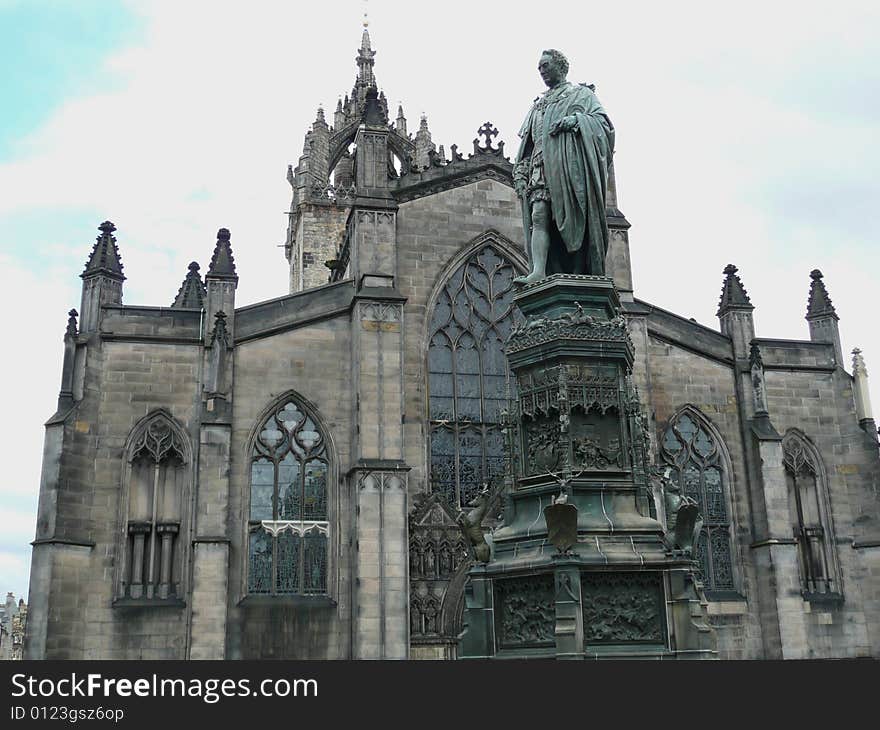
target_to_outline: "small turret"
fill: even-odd
[[[838,324],[839,320],[823,281],[823,275],[820,270],[815,269],[810,273],[811,283],[806,317],[809,327],[811,341],[831,343],[834,348],[835,360],[837,367],[843,367],[843,357]]]
[[[751,343],[755,336],[753,317],[754,308],[737,273],[738,269],[734,264],[728,264],[724,270],[725,278],[723,284],[717,315],[719,319],[721,332],[732,339],[735,357],[739,359],[745,359],[748,355]]]
[[[104,221],[99,227],[100,232],[81,277],[83,279],[80,327],[82,332],[92,332],[98,330],[103,304],[122,304],[122,286],[125,278],[119,253],[113,233],[117,229],[111,221]]]
[[[423,169],[429,167],[431,163],[429,152],[437,150],[431,138],[431,134],[429,130],[427,116],[423,113],[421,116],[419,129],[415,136],[415,156],[414,163]]]
[[[339,97],[336,109],[334,115],[334,128],[338,130],[345,126],[345,115],[342,102],[342,97]]]
[[[238,281],[233,254],[230,243],[230,233],[228,229],[220,228],[217,235],[217,241],[205,280],[206,286],[206,313],[205,322],[213,323],[218,312],[225,312],[227,316],[226,330],[231,345],[234,335],[235,291]],[[210,325],[207,325],[204,333],[206,344],[210,342]]]

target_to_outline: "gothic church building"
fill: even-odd
[[[463,596],[470,560],[455,518],[486,482],[497,486],[506,467],[501,418],[513,390],[503,346],[517,317],[512,279],[527,270],[519,202],[513,190],[512,167],[488,122],[469,151],[435,146],[424,116],[413,134],[400,107],[394,119],[374,75],[374,52],[364,29],[354,86],[328,120],[319,108],[297,165],[287,170],[293,193],[285,250],[290,272],[290,294],[248,306],[237,306],[233,236],[221,228],[204,279],[194,261],[170,307],[123,305],[124,273],[114,224],[104,222],[82,275],[81,307],[68,315],[58,409],[46,424],[38,519],[33,549],[25,657],[54,659],[455,658],[462,625]],[[700,505],[703,523],[696,554],[719,657],[752,659],[880,656],[880,461],[864,363],[841,352],[837,317],[819,270],[809,275],[808,339],[795,341],[756,336],[750,300],[735,266],[725,268],[716,330],[637,299],[632,285],[628,223],[618,207],[611,173],[607,213],[610,237],[606,268],[615,283],[635,346],[635,371],[657,467]]]

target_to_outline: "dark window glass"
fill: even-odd
[[[327,592],[327,550],[329,526],[327,519],[327,484],[329,469],[324,438],[311,417],[293,401],[288,401],[276,409],[261,426],[252,451],[249,529],[248,591],[252,593],[275,594],[306,594]]]
[[[707,590],[734,590],[730,538],[730,523],[723,485],[724,475],[719,448],[713,435],[699,421],[696,416],[685,414],[681,415],[667,427],[660,440],[662,460],[671,467],[669,478],[680,487],[684,495],[692,498],[698,503],[703,521],[703,527],[695,548],[695,559],[700,567]]]
[[[431,317],[428,356],[431,482],[433,491],[443,496],[454,509],[463,506],[476,494],[482,484],[503,473],[504,455],[500,427],[501,412],[514,385],[510,379],[504,349],[514,318],[519,316],[514,309],[512,280],[517,273],[511,261],[493,245],[485,245],[471,255],[449,278],[438,297]]]

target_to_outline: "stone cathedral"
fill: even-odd
[[[205,272],[193,261],[170,307],[123,305],[124,222],[103,222],[84,269],[80,307],[68,315],[58,409],[46,423],[38,518],[33,549],[25,657],[37,659],[439,659],[463,657],[479,614],[482,656],[558,656],[561,600],[537,569],[551,558],[539,479],[553,477],[560,395],[547,396],[550,369],[534,370],[508,341],[530,326],[512,279],[529,269],[512,166],[492,124],[480,121],[472,149],[435,145],[424,115],[413,134],[400,106],[393,115],[374,75],[374,51],[364,28],[354,86],[330,116],[319,108],[296,166],[287,167],[292,196],[285,250],[290,272],[290,294],[237,307],[233,234],[221,227]],[[596,375],[560,365],[571,414],[571,450],[597,506],[574,548],[593,576],[579,591],[577,565],[562,578],[578,615],[568,614],[567,653],[579,656],[683,657],[694,646],[711,658],[756,659],[880,656],[880,460],[864,362],[841,352],[838,318],[819,270],[805,276],[807,340],[758,337],[741,271],[724,268],[716,330],[639,300],[632,284],[628,221],[618,207],[612,168],[608,182],[606,276],[594,305],[611,318],[596,325],[618,345],[589,350],[612,364]],[[689,555],[662,547],[662,512],[648,470],[699,507],[700,520]],[[532,503],[519,499],[510,428],[513,401],[534,423],[523,480]],[[462,528],[475,505],[482,505],[477,524],[508,560],[495,570],[478,566]],[[593,318],[569,312],[555,321],[590,328]],[[623,447],[644,437],[642,469]],[[608,413],[621,413],[618,436],[602,426]],[[665,576],[692,575],[690,593]],[[501,544],[512,529],[520,543]]]

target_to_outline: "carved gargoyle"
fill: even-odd
[[[490,547],[485,538],[482,528],[482,522],[488,510],[490,503],[490,492],[487,484],[483,484],[483,489],[466,505],[472,509],[467,512],[461,510],[457,518],[457,522],[463,534],[473,556],[476,561],[484,563],[489,562],[491,554]]]
[[[694,546],[703,524],[703,520],[697,503],[694,499],[682,494],[679,485],[669,479],[670,470],[668,467],[660,478],[662,485],[664,505],[666,514],[667,538],[673,548],[688,554],[693,554]]]

